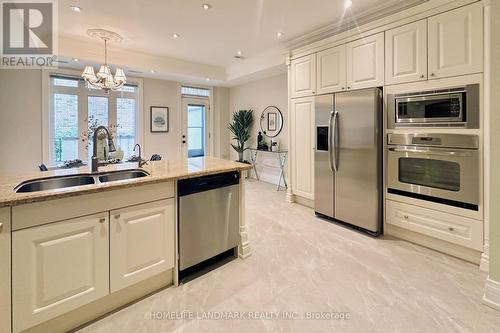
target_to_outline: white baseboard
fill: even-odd
[[[483,298],[483,304],[484,304],[490,307],[499,311],[500,311],[500,282],[499,282],[492,280],[488,277],[486,281],[485,290]]]
[[[489,272],[489,241],[486,239],[485,238],[484,251],[481,256],[480,266],[480,270],[485,272]]]

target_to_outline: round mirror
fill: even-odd
[[[260,126],[262,131],[267,137],[272,138],[278,136],[282,129],[283,125],[283,117],[281,111],[277,107],[273,106],[269,106],[264,109],[261,115],[260,120]]]

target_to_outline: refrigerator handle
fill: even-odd
[[[334,117],[334,111],[331,111],[330,113],[329,120],[328,125],[329,123],[328,134],[328,145],[329,159],[329,163],[330,169],[333,173],[334,171],[333,156],[334,144],[332,140],[333,136],[332,132],[333,130],[332,121]]]
[[[339,135],[338,118],[339,114],[338,111],[334,111],[333,116],[333,164],[333,168],[335,172],[338,172],[338,141]],[[332,161],[332,157],[330,160]]]

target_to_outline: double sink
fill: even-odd
[[[138,169],[130,170],[108,172],[93,175],[91,174],[85,174],[66,176],[58,176],[46,178],[35,179],[21,183],[14,188],[15,193],[26,193],[50,190],[60,189],[78,186],[112,182],[140,178],[145,177],[150,175],[146,171]]]

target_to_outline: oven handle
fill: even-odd
[[[471,157],[472,153],[469,151],[463,152],[465,151],[448,150],[444,151],[432,149],[426,150],[411,149],[405,148],[388,148],[389,151],[396,152],[409,153],[424,154],[429,155],[448,156],[467,157]]]

